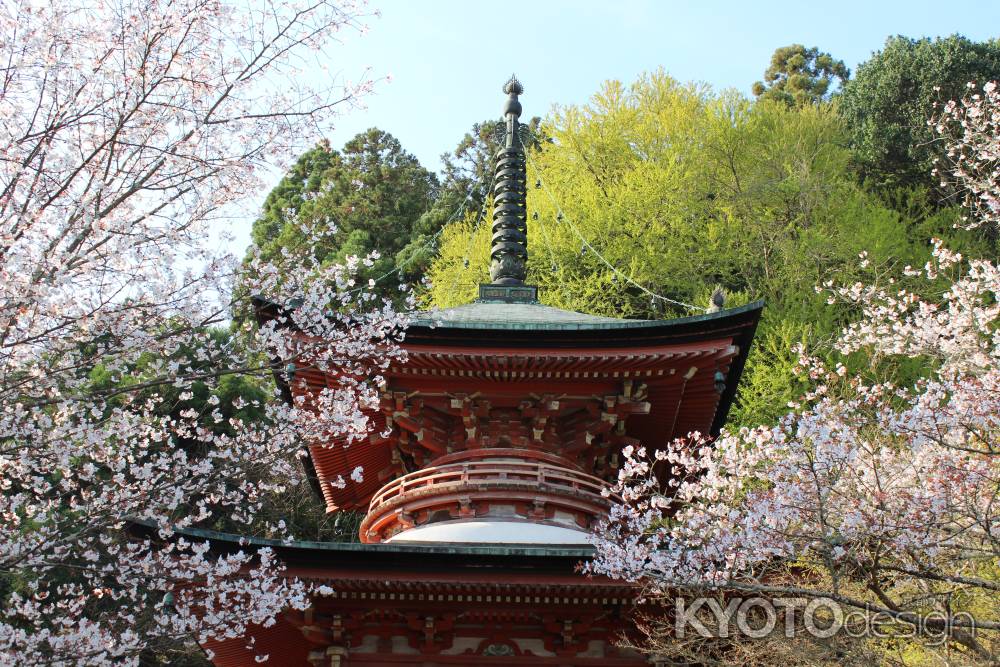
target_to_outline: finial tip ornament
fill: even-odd
[[[523,94],[523,87],[514,74],[511,77],[504,86],[503,91],[504,92],[509,95],[518,95]]]

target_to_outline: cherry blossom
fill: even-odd
[[[841,351],[918,357],[936,365],[933,374],[911,387],[865,381],[804,355],[801,369],[815,382],[809,394],[775,426],[724,432],[712,443],[696,434],[655,451],[627,450],[615,491],[623,498],[596,534],[597,557],[589,566],[592,571],[646,583],[662,595],[674,590],[733,590],[832,598],[841,603],[912,623],[920,612],[939,611],[958,642],[983,657],[995,657],[974,635],[974,630],[1000,630],[1000,620],[990,606],[962,608],[958,599],[992,600],[1000,589],[994,566],[1000,553],[1000,352],[998,340],[1000,268],[990,262],[975,261],[952,283],[941,304],[870,288],[838,290],[864,307],[864,318],[845,330],[838,344]],[[954,261],[940,246],[934,253],[938,261]]]
[[[972,83],[968,84],[968,92],[962,100],[946,102],[938,116],[928,122],[937,136],[946,142],[945,154],[934,173],[940,177],[942,186],[953,186],[964,198],[973,215],[965,219],[964,226],[971,229],[985,225],[995,227],[1000,223],[1000,85],[994,80],[979,87]]]
[[[368,433],[367,411],[377,399],[381,371],[401,354],[397,345],[407,319],[354,283],[356,269],[372,258],[351,258],[344,266],[304,266],[295,257],[268,263],[252,256],[246,263],[212,248],[226,224],[261,188],[261,176],[316,140],[332,118],[372,89],[369,77],[353,84],[333,79],[316,88],[303,76],[320,52],[361,27],[365,9],[350,2],[279,0],[245,3],[222,0],[13,0],[0,10],[0,374],[0,664],[137,665],[139,650],[165,641],[245,636],[249,624],[269,625],[280,610],[305,606],[309,589],[283,574],[281,563],[267,550],[219,554],[177,532],[191,526],[239,525],[249,534],[262,530],[254,519],[266,497],[302,475],[297,456],[306,445]],[[235,376],[267,378],[310,366],[338,374],[345,380],[308,402],[243,400],[227,405],[214,393],[200,408],[190,407],[195,392]],[[212,336],[211,326],[228,326],[232,312],[249,312],[251,293],[285,305],[277,317],[258,327],[247,322],[230,337]],[[241,418],[244,407],[262,411],[263,419]]]
[[[778,597],[823,598],[929,632],[945,630],[952,645],[982,661],[996,660],[1000,651],[997,566],[1000,550],[1000,269],[993,261],[965,259],[934,241],[932,260],[920,269],[905,268],[908,290],[897,279],[881,285],[824,286],[831,299],[851,302],[860,313],[834,343],[845,362],[832,366],[800,349],[800,371],[810,382],[809,391],[776,425],[725,431],[712,441],[698,434],[648,450],[627,448],[615,491],[622,499],[595,533],[596,555],[588,571],[645,583],[651,595],[688,595],[698,592],[750,592]],[[957,157],[976,145],[976,154],[957,162],[952,174],[975,198],[976,225],[995,221],[996,172],[982,181],[973,176],[990,160],[996,168],[996,87],[987,84],[982,95],[944,108],[951,119],[961,119],[968,131],[951,147]],[[919,381],[894,382],[892,370],[902,359],[925,370]],[[937,613],[932,623],[918,624],[930,612]]]

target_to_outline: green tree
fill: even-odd
[[[437,177],[422,166],[414,156],[403,149],[399,141],[389,133],[373,128],[349,140],[340,152],[333,149],[324,141],[303,155],[266,199],[261,216],[253,225],[252,240],[266,259],[281,253],[295,254],[308,246],[308,236],[316,233],[325,234],[328,240],[319,244],[313,256],[300,258],[302,262],[325,264],[342,261],[349,255],[363,256],[377,250],[382,257],[362,275],[366,278],[382,276],[397,267],[397,256],[421,231],[420,220],[437,198],[439,186]],[[399,275],[385,279],[379,286],[383,294],[391,297],[398,293]]]
[[[851,139],[863,177],[873,186],[884,191],[900,185],[934,188],[937,184],[931,173],[939,148],[927,124],[936,103],[961,98],[969,81],[983,82],[1000,78],[1000,41],[973,42],[957,34],[944,38],[911,39],[901,36],[889,37],[882,49],[858,67],[854,78],[845,85],[839,108],[851,133]]]
[[[817,47],[807,48],[800,44],[794,44],[776,49],[764,74],[764,81],[755,82],[752,90],[755,97],[781,102],[790,106],[800,106],[817,103],[829,99],[831,93],[830,86],[836,79],[841,86],[847,81],[850,73],[843,61],[834,59],[830,54],[819,51]]]
[[[917,222],[861,188],[852,171],[845,124],[829,102],[794,108],[768,99],[754,102],[732,91],[718,94],[703,86],[679,83],[662,72],[654,72],[629,85],[608,81],[586,106],[560,108],[543,125],[554,140],[530,151],[528,180],[542,179],[544,189],[529,189],[529,210],[538,213],[537,221],[529,217],[529,281],[538,285],[544,303],[577,311],[618,317],[659,318],[693,314],[691,309],[651,298],[647,290],[675,301],[705,307],[716,285],[728,292],[727,307],[763,297],[768,304],[733,423],[760,423],[781,414],[798,390],[791,371],[798,358],[789,350],[795,342],[824,342],[848,313],[827,306],[813,288],[828,280],[852,281],[867,278],[891,263],[921,265],[929,255],[929,236],[954,234],[955,211],[927,213]],[[432,305],[447,307],[472,300],[477,283],[486,280],[490,237],[488,226],[467,219],[450,227],[442,236],[440,255],[429,271],[433,286],[425,296]],[[861,252],[868,252],[868,268],[859,266]]]

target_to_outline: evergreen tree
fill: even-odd
[[[857,68],[855,77],[845,85],[839,109],[851,132],[851,139],[863,177],[872,185],[884,191],[897,186],[916,186],[935,188],[938,181],[930,174],[941,151],[926,122],[934,114],[935,104],[963,97],[968,82],[982,83],[1000,78],[1000,41],[973,42],[959,35],[936,39],[912,39],[901,36],[889,37],[882,49]]]
[[[772,56],[770,64],[764,74],[764,81],[754,82],[753,93],[756,97],[781,102],[790,106],[800,106],[817,103],[830,98],[830,86],[836,79],[841,86],[847,81],[850,73],[843,61],[835,60],[830,54],[819,51],[817,47],[807,48],[800,44],[794,44],[777,49]]]
[[[397,269],[396,256],[419,233],[421,216],[430,209],[438,194],[439,184],[436,176],[420,165],[416,157],[404,150],[398,140],[387,132],[373,128],[352,138],[339,152],[324,141],[303,155],[267,198],[260,218],[254,223],[252,237],[266,260],[283,253],[294,254],[307,245],[309,234],[324,233],[328,240],[319,244],[314,256],[302,257],[302,263],[314,261],[321,265],[342,262],[350,255],[363,256],[376,249],[382,256],[362,277],[376,278]],[[398,293],[400,277],[387,276],[378,286],[380,293],[391,298]]]

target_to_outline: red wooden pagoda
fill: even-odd
[[[282,666],[411,665],[645,665],[645,656],[616,647],[618,637],[632,633],[635,590],[626,583],[578,575],[577,565],[591,555],[586,532],[610,507],[603,490],[616,475],[621,450],[625,445],[658,444],[693,431],[716,435],[727,416],[763,304],[672,320],[623,320],[576,313],[540,305],[535,287],[525,285],[526,235],[525,159],[519,123],[521,85],[513,78],[505,88],[506,146],[497,154],[491,284],[482,286],[476,303],[418,315],[406,335],[407,360],[390,368],[371,437],[346,447],[320,442],[310,448],[311,470],[329,511],[365,510],[359,544],[271,543],[288,565],[290,574],[324,586],[307,612],[286,612],[273,627],[254,630],[255,651],[270,654],[270,664]],[[254,664],[245,640],[211,643],[215,665],[231,667]],[[291,395],[308,394],[337,381],[317,370],[299,367],[287,389]],[[237,537],[205,533],[218,549],[241,548]],[[334,482],[361,465],[365,481],[338,488]],[[276,304],[260,304],[260,318],[281,314]]]

